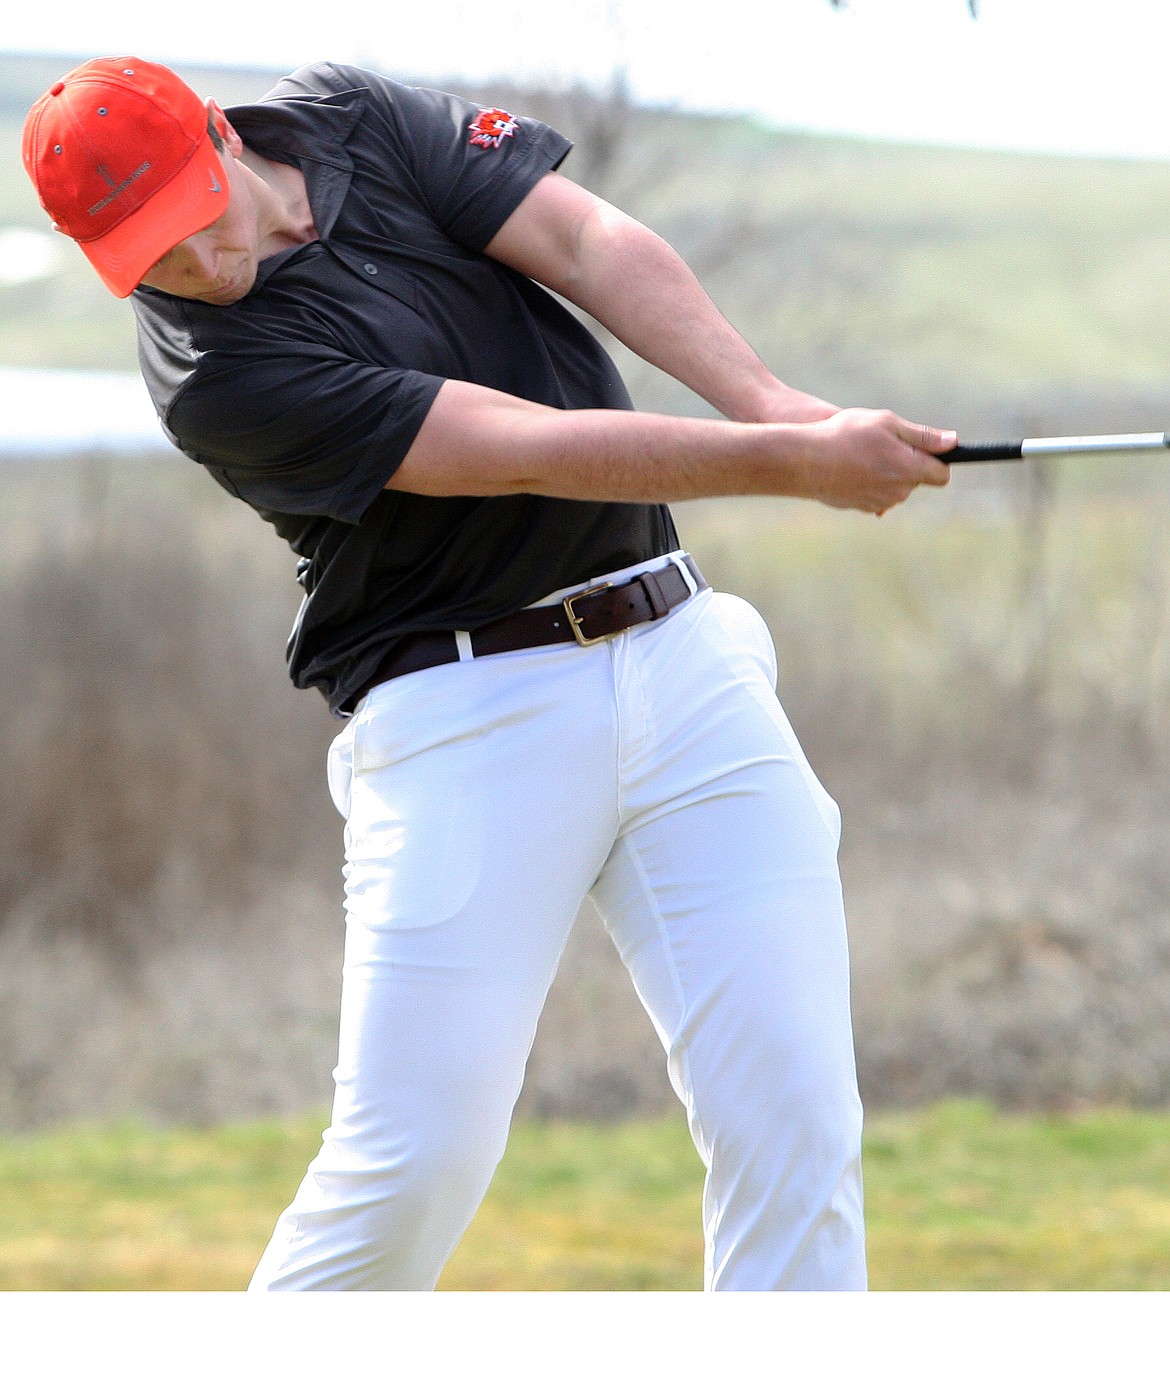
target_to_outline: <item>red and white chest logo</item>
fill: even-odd
[[[468,127],[471,145],[487,148],[499,148],[503,139],[512,137],[519,126],[519,122],[509,113],[498,108],[480,109],[475,119]]]

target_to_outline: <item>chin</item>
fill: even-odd
[[[236,303],[249,293],[255,283],[255,271],[249,271],[240,276],[234,277],[223,287],[201,297],[204,303],[219,306],[224,306]]]

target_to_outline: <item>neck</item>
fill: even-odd
[[[314,221],[303,174],[298,167],[268,159],[245,147],[237,160],[255,179],[254,191],[260,218],[260,257],[267,257],[290,247],[314,241],[319,237]]]

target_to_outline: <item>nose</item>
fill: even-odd
[[[178,266],[185,280],[192,286],[206,284],[218,278],[221,256],[219,249],[202,236],[197,234],[182,242],[175,251]]]

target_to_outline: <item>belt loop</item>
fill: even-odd
[[[671,608],[660,586],[658,573],[654,571],[648,571],[636,576],[635,581],[641,584],[649,600],[652,612],[652,619],[657,620],[667,615]]]
[[[470,633],[458,630],[454,632],[456,645],[460,662],[470,661],[475,658]]]
[[[677,554],[673,553],[669,556],[671,561],[683,576],[692,596],[700,591],[699,585],[691,572],[689,556],[680,550]]]

